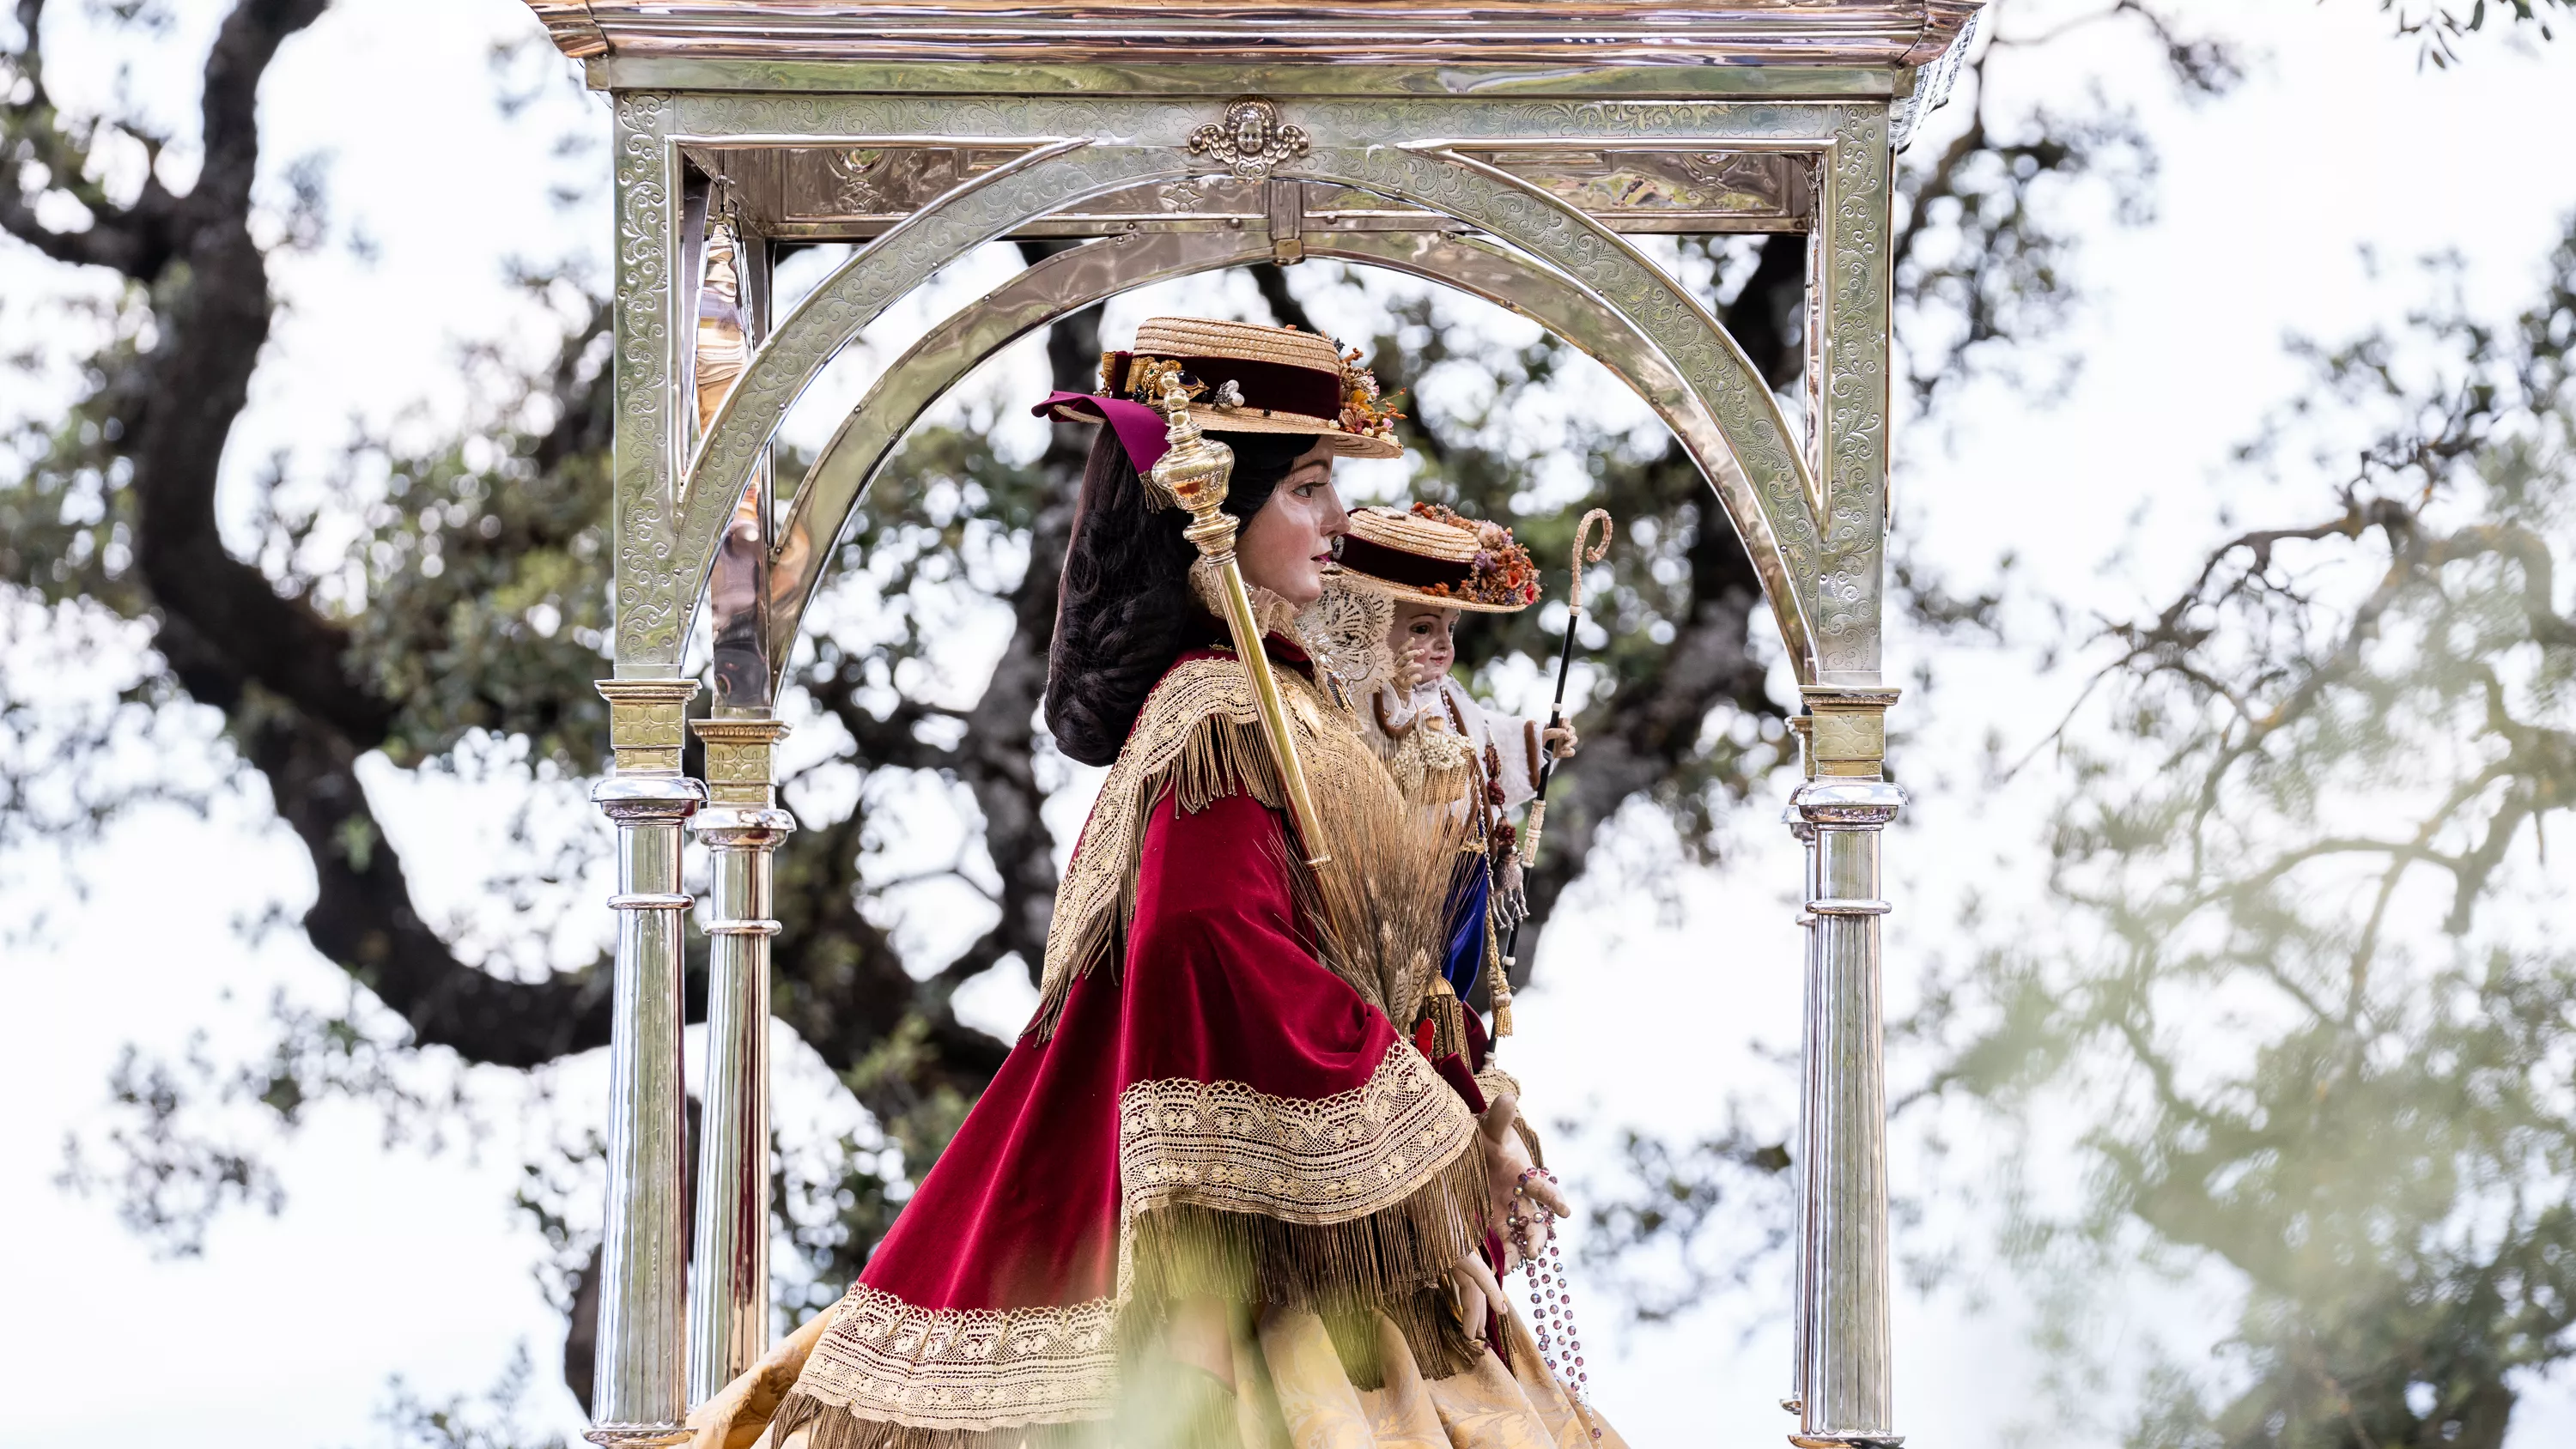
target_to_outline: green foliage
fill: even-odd
[[[486,361],[505,393],[484,406],[489,425],[423,453],[405,454],[382,440],[360,439],[343,453],[338,499],[360,498],[362,534],[332,582],[343,587],[351,634],[351,666],[399,708],[383,750],[398,765],[411,766],[445,755],[472,732],[525,740],[532,756],[578,776],[599,772],[605,749],[605,710],[591,683],[603,675],[609,598],[606,308],[582,295],[580,322],[566,332],[551,369],[531,375]]]
[[[2017,1240],[2048,1273],[2116,1264],[2144,1243],[2172,1266],[2223,1265],[2244,1288],[2221,1374],[2169,1373],[2152,1387],[2133,1441],[2295,1449],[2502,1442],[2520,1373],[2576,1354],[2576,1121],[2568,1091],[2576,964],[2557,931],[2566,893],[2545,862],[2544,821],[2576,802],[2576,629],[2558,598],[2556,561],[2576,540],[2576,230],[2568,235],[2541,300],[2505,330],[2483,327],[2454,303],[2417,315],[2408,330],[2317,354],[2324,400],[2293,409],[2248,462],[2277,460],[2307,436],[2331,459],[2356,425],[2369,439],[2317,522],[2241,533],[2214,548],[2193,584],[2157,616],[2116,625],[2091,705],[2058,736],[2068,793],[2054,823],[2051,887],[2071,934],[2060,948],[1995,948],[1950,1014],[1947,1085],[2032,1127],[2074,1111],[2089,1192],[2073,1218],[2025,1198]]]
[[[494,1384],[475,1396],[456,1395],[437,1400],[425,1398],[398,1375],[388,1382],[386,1397],[375,1416],[388,1449],[566,1449],[561,1435],[544,1435],[521,1422],[521,1410],[533,1377],[530,1356],[522,1343]]]

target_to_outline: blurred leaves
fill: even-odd
[[[1661,1323],[1707,1305],[1723,1292],[1749,1286],[1758,1265],[1787,1244],[1798,1192],[1786,1144],[1765,1143],[1737,1122],[1722,1133],[1680,1147],[1632,1130],[1622,1135],[1621,1165],[1615,1177],[1588,1182],[1584,1202],[1589,1222],[1579,1255],[1622,1298],[1636,1320]]]
[[[279,1135],[299,1128],[310,1105],[332,1096],[366,1103],[378,1116],[380,1141],[436,1153],[457,1140],[477,1141],[486,1129],[456,1075],[359,1022],[360,1015],[380,1015],[354,1002],[347,1013],[323,1013],[296,1005],[280,993],[270,1002],[275,1044],[264,1057],[219,1061],[204,1031],[193,1032],[183,1052],[163,1058],[127,1045],[109,1079],[115,1112],[97,1143],[67,1136],[58,1186],[111,1201],[124,1224],[158,1254],[177,1258],[202,1256],[211,1224],[228,1208],[249,1207],[274,1216],[285,1206],[284,1183],[269,1161]]]
[[[2576,10],[2575,0],[2414,0],[2378,0],[2381,11],[2393,19],[2397,34],[2418,40],[2422,61],[2441,68],[2458,63],[2463,57],[2459,46],[2468,36],[2485,30],[2490,19],[2500,22],[2499,29],[2527,24],[2545,40],[2555,38],[2550,16],[2557,11]]]
[[[2074,1113],[2086,1198],[2071,1218],[2038,1198],[2018,1199],[2014,1238],[2041,1272],[2115,1268],[2141,1230],[2173,1266],[2221,1263],[2244,1285],[2241,1313],[2220,1347],[2223,1371],[2167,1373],[2148,1386],[2135,1441],[2294,1449],[2503,1442],[2520,1374],[2576,1353],[2576,1096],[2576,958],[2562,940],[2566,878],[2546,863],[2544,821],[2576,803],[2576,632],[2562,603],[2557,561],[2576,541],[2576,227],[2568,232],[2540,300],[2503,329],[2480,323],[2455,296],[2335,349],[2311,348],[2319,384],[2246,451],[2246,467],[2341,476],[2310,520],[2228,536],[2163,611],[2104,629],[2113,658],[2053,745],[2064,792],[2052,842],[2051,896],[2067,914],[2063,943],[1996,945],[1933,1016],[1948,1029],[1945,1086],[2030,1127]],[[2020,1168],[2062,1177],[2034,1154]]]
[[[534,1374],[525,1343],[517,1346],[502,1373],[491,1386],[474,1396],[457,1395],[435,1400],[423,1396],[400,1376],[392,1378],[374,1418],[385,1434],[378,1442],[392,1449],[565,1449],[565,1438],[529,1428],[520,1415]]]

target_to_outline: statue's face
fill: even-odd
[[[1268,139],[1268,125],[1266,119],[1260,112],[1248,108],[1238,114],[1235,121],[1235,143],[1239,151],[1248,154],[1257,154],[1264,150]]]
[[[1265,588],[1300,609],[1320,598],[1337,539],[1347,531],[1347,515],[1332,482],[1333,457],[1320,439],[1314,449],[1302,456],[1258,512],[1244,526],[1237,540],[1237,556],[1247,585]]]
[[[1407,677],[1405,682],[1416,685],[1445,676],[1455,663],[1454,630],[1462,611],[1408,602],[1398,602],[1389,627],[1388,647]]]

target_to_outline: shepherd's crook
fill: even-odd
[[[1568,611],[1547,731],[1554,731],[1564,724],[1564,698],[1579,626],[1583,618],[1583,571],[1586,563],[1599,563],[1606,555],[1614,527],[1610,513],[1598,508],[1588,511],[1580,521],[1571,552]],[[1535,866],[1547,806],[1546,793],[1558,759],[1552,746],[1544,752],[1533,799],[1522,834],[1519,862],[1525,872]],[[1507,969],[1516,959],[1517,936],[1526,920],[1526,915],[1513,923],[1501,951]],[[1600,538],[1591,542],[1596,522],[1600,527]]]
[[[1321,866],[1329,861],[1286,712],[1233,547],[1239,521],[1221,511],[1234,459],[1230,447],[1206,438],[1188,413],[1189,393],[1176,373],[1165,377],[1160,405],[1167,414],[1169,449],[1148,473],[1148,485],[1193,516],[1184,534],[1219,573],[1219,588],[1236,654],[1245,664],[1308,865]]]

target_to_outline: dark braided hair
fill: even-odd
[[[1059,605],[1049,655],[1044,715],[1062,753],[1083,764],[1106,765],[1116,757],[1148,695],[1181,653],[1220,636],[1221,625],[1200,605],[1187,580],[1198,551],[1182,534],[1189,517],[1179,508],[1148,509],[1146,487],[1113,430],[1103,426],[1089,455],[1059,590]],[[1303,434],[1225,434],[1236,458],[1223,510],[1241,521],[1252,518],[1317,439]]]

